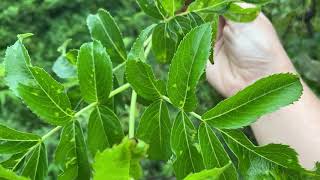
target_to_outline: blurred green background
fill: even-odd
[[[98,8],[103,8],[108,10],[115,18],[125,39],[125,43],[128,49],[141,30],[156,20],[145,15],[139,8],[134,0],[22,0],[1,0],[0,5],[0,63],[2,63],[6,47],[16,42],[16,34],[31,32],[36,35],[26,41],[26,46],[33,60],[34,64],[41,66],[53,74],[51,68],[54,62],[61,54],[56,50],[64,41],[70,38],[72,39],[69,48],[79,48],[81,44],[90,40],[90,36],[86,26],[86,16],[90,13],[95,13]],[[273,0],[273,3],[266,6],[263,10],[272,21],[286,50],[301,75],[318,96],[320,93],[320,2],[316,0]],[[51,127],[41,121],[26,108],[19,99],[13,96],[4,83],[3,79],[4,69],[0,64],[0,122],[16,129],[37,133],[41,135],[46,133]],[[198,89],[200,104],[197,111],[202,112],[217,103],[222,99],[213,89],[208,86],[203,78],[202,82]],[[169,179],[172,173],[169,166],[162,166],[162,163],[144,161],[146,179]],[[117,113],[124,122],[127,118],[128,106],[122,104]],[[53,137],[48,143],[48,151],[51,161],[57,140]],[[157,65],[151,56],[150,62],[154,65],[156,72],[160,77],[162,70],[168,68],[164,65]],[[57,168],[54,164],[50,164],[50,179],[56,179],[56,174]],[[72,98],[74,94],[77,94],[77,88],[75,88],[70,95],[74,105],[78,102],[77,97]],[[129,101],[129,97],[125,96],[118,100],[125,103]]]

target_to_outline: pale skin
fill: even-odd
[[[235,23],[230,21],[226,21],[222,18],[220,18],[218,39],[215,48],[215,62],[213,66],[209,62],[206,70],[208,82],[220,92],[224,97],[229,97],[259,79],[266,76],[277,73],[288,72],[297,73],[288,56],[281,44],[277,35],[270,21],[261,13],[256,20],[250,23]],[[264,145],[270,143],[275,143],[288,144],[298,152],[300,162],[306,169],[313,169],[316,161],[320,161],[320,101],[313,93],[306,84],[302,82],[304,89],[303,94],[300,100],[291,105],[281,109],[274,113],[263,116],[251,126],[257,140],[260,145]]]

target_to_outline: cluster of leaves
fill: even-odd
[[[93,41],[84,44],[77,50],[65,51],[65,45],[61,47],[62,55],[53,68],[57,75],[64,79],[77,78],[83,100],[88,106],[76,112],[71,104],[65,87],[53,78],[43,69],[33,65],[22,41],[33,34],[20,34],[15,44],[7,48],[4,65],[6,84],[30,109],[44,121],[56,127],[43,136],[16,131],[5,126],[0,126],[0,153],[11,156],[1,163],[0,177],[4,179],[25,179],[22,176],[35,180],[45,179],[47,175],[48,165],[45,141],[61,129],[60,142],[55,153],[55,161],[61,169],[60,179],[129,179],[139,179],[143,174],[139,161],[146,157],[153,160],[161,160],[172,164],[177,179],[195,180],[200,179],[253,179],[266,178],[283,179],[320,178],[316,173],[304,170],[298,163],[297,153],[287,145],[271,144],[264,146],[255,146],[239,129],[251,124],[262,115],[275,111],[298,100],[302,93],[302,86],[298,76],[291,74],[276,74],[262,79],[212,108],[202,115],[193,112],[197,106],[196,88],[199,80],[203,73],[215,39],[218,14],[235,21],[244,22],[254,20],[260,11],[260,5],[268,1],[246,0],[242,1],[224,0],[215,1],[205,0],[197,0],[187,6],[183,0],[154,1],[146,0],[137,0],[140,7],[150,16],[159,19],[159,23],[151,25],[143,30],[127,53],[121,33],[113,18],[108,11],[101,9],[87,17],[87,24]],[[122,125],[115,112],[115,103],[114,96],[131,87],[132,90],[129,119],[129,134],[126,138]],[[152,49],[159,63],[170,63],[167,82],[157,79],[147,61],[148,53]],[[135,114],[137,97],[141,97],[147,106],[139,122],[139,126],[135,130]],[[168,105],[172,106],[176,112],[175,121],[171,121]],[[79,121],[83,119],[87,120],[87,132],[83,132],[83,127]],[[252,3],[252,7],[242,8],[238,2]],[[237,158],[232,161],[227,151]],[[125,71],[126,80],[122,79]],[[89,117],[83,116],[89,113]],[[187,9],[178,14],[183,9]]]

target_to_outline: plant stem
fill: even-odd
[[[62,126],[58,126],[56,127],[50,131],[41,138],[41,141],[44,141],[49,137],[54,134],[62,128]]]
[[[128,83],[125,84],[114,90],[110,93],[109,98],[110,98],[124,91],[129,88],[130,88],[130,84]]]
[[[120,64],[114,68],[113,69],[113,73],[120,69],[121,68],[127,63],[125,62],[124,62]]]
[[[201,121],[203,121],[200,115],[194,112],[189,112],[190,115]],[[173,104],[167,96],[161,96],[162,99],[171,104]]]
[[[129,133],[128,137],[130,138],[134,138],[135,124],[135,118],[136,104],[137,98],[137,94],[133,89],[132,93],[130,106],[129,123]]]
[[[93,103],[92,103],[82,109],[75,114],[74,117],[78,117],[84,113],[85,112],[90,110],[96,106],[98,104],[95,102]]]

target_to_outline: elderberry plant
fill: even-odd
[[[55,163],[62,169],[58,179],[75,180],[118,180],[139,179],[143,178],[143,170],[140,165],[140,161],[145,158],[167,162],[172,165],[177,179],[195,180],[216,179],[319,179],[317,172],[307,171],[298,163],[297,153],[288,146],[280,144],[271,144],[263,146],[255,146],[240,129],[256,121],[260,116],[277,110],[298,100],[302,93],[302,86],[298,76],[293,74],[275,74],[258,81],[212,108],[202,115],[193,112],[197,106],[196,90],[199,79],[203,74],[208,59],[213,60],[212,48],[216,38],[218,16],[221,15],[233,21],[246,22],[254,20],[260,12],[260,6],[270,0],[196,0],[190,4],[182,0],[136,0],[145,13],[159,20],[158,24],[153,24],[143,30],[127,54],[122,36],[116,23],[108,11],[101,9],[96,13],[88,16],[87,23],[92,38],[91,42],[84,43],[79,50],[66,51],[67,42],[60,47],[61,55],[54,65],[52,70],[62,79],[77,79],[75,86],[79,86],[83,100],[88,106],[76,112],[68,97],[68,88],[56,80],[43,69],[32,64],[27,50],[22,41],[33,34],[20,34],[15,44],[7,48],[5,59],[5,81],[10,88],[39,118],[55,127],[44,136],[18,131],[0,124],[0,154],[11,155],[0,165],[0,178],[9,180],[16,179],[42,180],[47,178],[48,166],[46,146],[44,142],[54,134],[60,132],[60,141],[55,152]],[[129,133],[125,134],[123,128],[123,122],[117,117],[115,96],[128,89],[132,89],[129,117]],[[159,63],[170,64],[167,81],[156,78],[151,67],[147,62],[148,55],[151,50]],[[135,128],[135,114],[138,95],[146,101],[147,107],[138,121],[139,125]],[[168,103],[175,108],[176,115],[169,113]],[[247,9],[238,4],[244,2],[252,4]],[[83,123],[87,126],[83,132]]]

